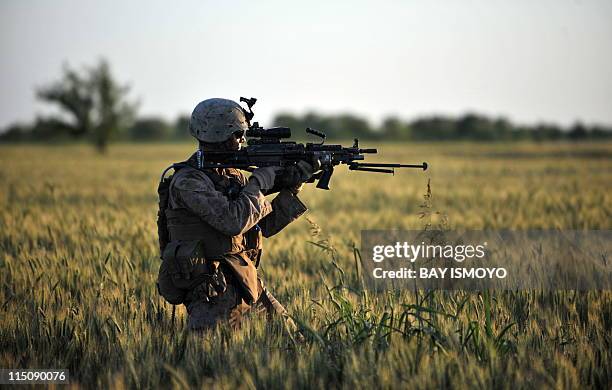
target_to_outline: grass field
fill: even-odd
[[[473,228],[538,228],[612,229],[612,144],[377,144],[382,155],[376,161],[415,162],[428,161],[432,168],[426,172],[406,170],[393,176],[337,170],[329,192],[307,188],[300,197],[311,208],[307,215],[267,242],[261,269],[265,283],[301,325],[306,339],[302,343],[287,336],[280,319],[269,323],[257,316],[234,334],[223,328],[203,338],[184,333],[185,309],[179,306],[173,321],[172,308],[157,295],[155,281],[159,264],[155,221],[157,180],[163,168],[190,155],[192,145],[114,145],[107,156],[96,155],[89,146],[0,146],[0,368],[69,368],[72,383],[85,387],[188,387],[243,388],[266,387],[315,388],[337,387],[346,388],[611,388],[612,292],[530,291],[472,293],[436,291],[371,293],[360,288],[353,247],[358,246],[361,229],[422,229],[426,224]],[[431,179],[431,196],[427,197],[427,182]]]

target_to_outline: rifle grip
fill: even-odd
[[[331,177],[333,173],[334,168],[330,167],[329,169],[323,170],[317,184],[316,188],[327,190],[329,190],[329,183],[331,179]]]

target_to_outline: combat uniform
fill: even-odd
[[[270,314],[279,313],[284,315],[286,311],[264,287],[256,273],[262,250],[262,238],[274,235],[307,210],[296,195],[304,182],[312,176],[314,168],[304,160],[291,167],[267,166],[254,168],[248,182],[243,173],[235,169],[203,169],[206,153],[213,150],[238,151],[254,114],[250,110],[256,99],[248,99],[249,113],[233,100],[214,98],[202,101],[194,108],[189,124],[189,133],[200,142],[197,152],[186,162],[173,165],[175,172],[172,178],[164,179],[165,171],[159,186],[158,232],[162,259],[157,284],[159,293],[171,304],[185,304],[189,314],[188,325],[189,329],[206,329],[228,319],[232,326],[237,326],[244,313],[254,308],[261,308]],[[279,192],[270,203],[261,192],[273,193],[275,189]]]
[[[228,320],[232,326],[237,326],[243,314],[254,307],[264,309],[270,314],[275,312],[283,315],[286,311],[264,287],[256,272],[262,249],[262,237],[269,237],[277,233],[308,209],[290,190],[282,189],[270,203],[260,191],[252,192],[243,190],[248,181],[243,173],[235,169],[218,169],[206,171],[187,165],[176,171],[170,184],[169,197],[166,213],[170,242],[165,253],[174,252],[173,256],[180,256],[180,244],[197,242],[200,247],[201,263],[192,264],[190,279],[195,283],[186,285],[187,294],[180,298],[186,306],[189,314],[188,325],[190,329],[207,329],[222,321]],[[164,285],[173,281],[168,277],[172,270],[162,264],[158,283],[162,289]],[[216,280],[198,278],[198,274],[215,275]]]

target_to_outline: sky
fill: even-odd
[[[0,4],[0,129],[16,121],[27,122],[52,110],[35,98],[35,89],[57,80],[65,63],[76,69],[95,64],[102,56],[108,60],[118,81],[131,85],[130,97],[140,102],[140,116],[160,115],[172,121],[180,114],[189,114],[199,101],[216,96],[237,100],[240,96],[257,97],[256,117],[265,127],[277,112],[354,113],[377,123],[390,114],[406,120],[429,114],[459,115],[469,111],[504,117],[518,123],[552,122],[567,126],[578,120],[588,123],[612,124],[612,1],[546,1],[498,0],[470,1],[270,1],[143,1],[3,0]]]

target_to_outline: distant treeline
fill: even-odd
[[[372,125],[364,118],[348,114],[340,115],[321,115],[314,113],[309,113],[300,116],[287,113],[281,113],[276,116],[273,122],[273,126],[286,126],[291,128],[294,135],[302,136],[306,127],[324,131],[329,138],[351,138],[426,141],[461,140],[472,141],[550,140],[571,140],[608,139],[612,138],[612,126],[588,125],[578,122],[566,128],[554,124],[544,123],[529,126],[525,125],[517,125],[502,117],[498,118],[490,118],[486,116],[471,113],[456,117],[438,115],[422,117],[411,121],[405,121],[395,117],[388,117],[377,127]]]
[[[553,140],[592,140],[612,138],[612,126],[586,125],[578,122],[567,128],[548,123],[541,123],[534,125],[517,125],[504,118],[490,118],[482,115],[468,114],[459,117],[441,116],[428,116],[409,121],[405,121],[395,117],[388,117],[378,126],[374,126],[362,117],[350,114],[332,115],[322,115],[314,113],[299,115],[282,113],[275,116],[270,126],[285,126],[291,128],[294,137],[301,139],[306,138],[304,130],[308,127],[325,132],[328,138],[344,139],[348,138],[398,140],[431,141],[460,140],[472,141]],[[177,141],[189,139],[188,126],[189,116],[183,114],[174,121],[167,121],[160,117],[145,117],[137,119],[128,127],[113,134],[114,140],[133,141]],[[11,125],[0,133],[0,141],[16,142],[21,141],[69,141],[73,135],[51,119],[38,118],[32,125]]]
[[[174,121],[168,121],[160,117],[144,117],[134,120],[130,126],[119,130],[113,133],[112,138],[116,141],[177,141],[189,139],[190,135],[188,129],[189,116],[180,116]],[[74,139],[74,134],[66,129],[66,127],[55,123],[54,119],[43,118],[39,118],[32,124],[15,124],[8,127],[0,132],[0,141],[16,142],[23,141],[68,141]]]

